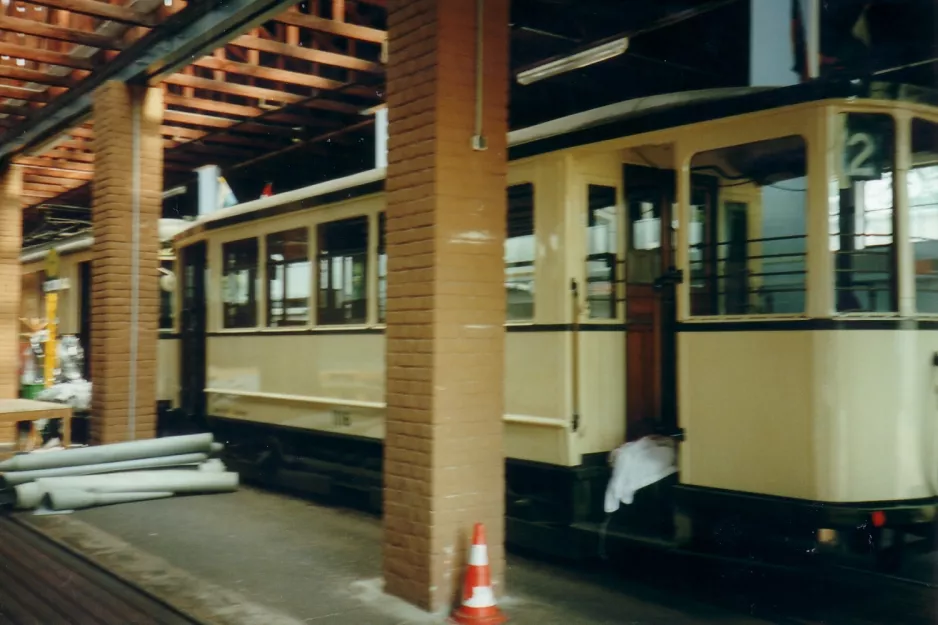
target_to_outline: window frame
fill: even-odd
[[[578,250],[576,274],[580,292],[578,299],[578,324],[623,324],[625,315],[625,298],[624,261],[627,248],[631,245],[626,200],[626,193],[622,179],[606,175],[580,174],[573,183],[578,203],[580,207],[575,247],[570,248]],[[594,317],[590,314],[588,293],[589,221],[590,216],[589,199],[589,186],[607,187],[615,190],[616,248],[614,254],[612,295],[615,299],[612,316],[607,317]]]
[[[310,226],[306,224],[282,227],[276,230],[263,233],[264,245],[264,306],[265,312],[263,326],[265,330],[272,331],[301,328],[308,328],[314,321],[314,312],[312,303],[315,291],[315,264],[310,257]],[[292,263],[286,260],[276,261],[271,259],[271,238],[290,234],[303,231],[305,252],[304,260],[293,262],[300,263],[307,262],[310,267],[310,279],[307,286],[309,291],[306,297],[306,320],[293,322],[285,320],[288,282],[286,268],[283,275],[284,311],[279,324],[273,325],[271,297],[272,273],[277,267],[286,267]]]
[[[839,223],[834,231],[834,218],[839,216],[839,193],[845,175],[844,162],[845,155],[838,140],[832,147],[834,162],[834,179],[838,193],[837,213],[832,213],[831,202],[835,200],[829,193],[827,206],[828,214],[825,247],[832,256],[831,269],[829,280],[831,291],[831,318],[893,318],[901,315],[901,276],[899,262],[902,247],[907,244],[908,232],[901,232],[899,220],[900,211],[907,210],[907,202],[900,204],[899,184],[906,184],[905,172],[899,175],[903,160],[900,136],[904,133],[903,125],[894,108],[859,108],[855,109],[838,108],[831,117],[836,128],[840,128],[840,119],[850,115],[872,116],[877,115],[891,119],[892,143],[890,152],[892,201],[891,230],[892,243],[870,245],[866,240],[871,236],[864,232],[853,236],[862,240],[862,244],[855,251],[870,249],[877,250],[892,248],[888,262],[889,284],[885,292],[891,300],[890,310],[885,311],[867,310],[839,310],[838,299],[841,291],[837,283],[837,256],[840,250],[840,245],[833,249],[832,238],[840,236]],[[862,225],[865,232],[867,211],[865,194],[857,196],[856,190],[862,187],[853,182],[857,213],[854,217],[854,226]]]
[[[506,184],[505,190],[506,196],[506,217],[505,244],[503,248],[503,266],[505,287],[505,325],[531,325],[537,321],[539,309],[537,302],[538,271],[537,252],[538,243],[537,216],[538,196],[537,185],[532,178],[523,178]],[[532,289],[531,315],[526,317],[510,318],[508,314],[508,275],[509,265],[507,259],[507,243],[509,239],[508,221],[510,217],[510,207],[507,202],[510,190],[517,187],[530,187],[531,211],[531,234],[533,241],[533,253],[530,261],[518,261],[512,265],[522,266],[530,262],[531,276],[530,280]]]
[[[768,133],[753,133],[727,134],[718,141],[698,144],[686,151],[683,170],[680,174],[678,191],[679,231],[676,243],[677,257],[686,274],[678,290],[679,305],[678,321],[691,323],[711,323],[738,320],[755,323],[791,319],[804,319],[810,316],[813,265],[811,261],[813,232],[811,223],[812,205],[812,186],[816,184],[812,153],[813,139],[808,129],[791,128],[790,130]],[[694,314],[690,270],[690,238],[684,225],[691,222],[692,198],[696,187],[694,179],[699,173],[693,169],[694,159],[703,154],[787,139],[798,139],[802,143],[804,159],[804,234],[791,237],[804,239],[804,279],[804,307],[798,312],[742,313],[730,314],[719,311],[725,307],[720,297],[725,297],[718,287],[715,296],[717,300],[716,312],[711,314]],[[749,197],[742,191],[732,191],[733,185],[721,186],[722,179],[718,174],[715,178],[716,197],[712,207],[716,214],[710,215],[710,222],[704,230],[716,236],[718,240],[725,236],[725,205],[730,204],[746,204],[749,211],[757,210],[760,218],[764,215],[764,198],[760,191],[771,186],[759,186],[759,197]],[[747,253],[752,256],[751,247],[759,246],[755,256],[761,258],[766,237],[761,235],[752,239],[752,214],[747,215]],[[717,252],[714,267],[719,269],[725,266]],[[715,279],[718,285],[723,277],[719,272]],[[825,242],[828,235],[825,228]]]
[[[315,223],[315,263],[313,271],[314,277],[315,321],[316,327],[328,328],[341,327],[368,327],[369,319],[370,282],[371,278],[369,268],[372,251],[371,244],[371,212],[361,212],[327,220],[320,220]],[[353,256],[365,256],[362,264],[361,309],[361,315],[356,317],[352,320],[333,320],[330,315],[323,314],[327,308],[322,305],[321,296],[323,287],[321,278],[322,274],[322,262],[326,256],[330,259],[341,255],[324,252],[323,239],[323,229],[335,224],[354,221],[361,221],[365,235],[364,247],[354,252]],[[333,268],[330,262],[328,274],[331,282]],[[354,262],[352,268],[353,275],[351,279],[354,283]],[[331,312],[336,313],[335,308]]]
[[[260,329],[260,308],[259,295],[262,291],[259,287],[259,282],[261,275],[262,237],[258,235],[236,237],[220,241],[218,245],[220,261],[219,287],[220,319],[219,327],[223,331],[235,331],[256,330]],[[227,314],[229,304],[225,300],[226,278],[230,275],[226,260],[226,246],[247,242],[254,241],[255,249],[255,259],[253,269],[253,276],[248,280],[249,298],[252,310],[251,317],[253,324],[245,325],[228,325]],[[244,269],[244,267],[236,266],[236,270]],[[248,267],[249,275],[252,269]]]

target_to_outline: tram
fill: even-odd
[[[612,534],[675,546],[711,541],[726,527],[754,526],[761,533],[816,540],[834,534],[849,548],[868,549],[881,565],[909,535],[930,533],[938,503],[938,133],[938,99],[930,92],[902,85],[862,82],[824,83],[781,88],[723,89],[649,97],[592,110],[510,133],[505,284],[507,296],[504,436],[508,544],[569,557],[595,550],[600,537]],[[385,399],[385,170],[377,169],[202,215],[174,238],[179,274],[173,332],[180,333],[180,407],[187,415],[203,415],[228,442],[240,471],[260,481],[343,498],[354,505],[380,509]],[[676,449],[675,471],[608,516],[603,503],[611,473],[610,452],[649,436]]]

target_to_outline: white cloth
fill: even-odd
[[[56,384],[39,392],[35,398],[39,401],[45,401],[70,405],[74,411],[89,411],[91,403],[91,382],[84,380],[73,381]]]
[[[613,452],[613,472],[606,490],[604,508],[606,513],[612,513],[618,510],[620,501],[627,505],[633,502],[635,492],[644,487],[655,483],[676,472],[677,468],[674,440],[658,437],[647,437],[621,446]]]

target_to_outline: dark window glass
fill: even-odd
[[[796,314],[805,312],[806,298],[807,148],[801,137],[789,136],[702,152],[695,155],[691,163],[694,181],[688,238],[689,246],[691,314],[697,316],[724,315]]]
[[[311,264],[308,256],[308,235],[305,227],[268,235],[266,240],[267,258],[267,323],[269,327],[297,326],[308,324],[310,317],[310,300],[312,285]]]
[[[840,115],[841,156],[838,195],[830,203],[830,246],[835,256],[836,307],[838,312],[894,312],[898,307],[894,234],[894,194],[893,183],[895,130],[893,118],[889,115],[849,113]]]
[[[249,328],[257,326],[257,306],[256,299],[258,264],[258,238],[250,238],[222,244],[223,274],[222,290],[223,312],[223,328]]]
[[[909,212],[909,230],[915,257],[914,265],[916,289],[916,305],[919,313],[938,313],[938,124],[914,118],[911,128],[911,166],[907,180]]]
[[[319,253],[319,279],[318,320],[320,324],[365,324],[367,317],[367,270],[368,248],[368,218],[364,216],[323,224],[318,227]]]
[[[506,316],[508,320],[530,320],[534,318],[535,260],[536,246],[534,232],[534,187],[529,182],[508,187],[507,193],[507,227],[505,245],[506,288],[507,310]]]
[[[602,318],[607,319],[616,317],[616,273],[618,253],[618,224],[617,193],[615,187],[589,184],[587,188],[587,285],[586,294],[590,318]]]

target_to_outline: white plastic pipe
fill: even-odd
[[[118,443],[59,451],[18,455],[0,463],[0,472],[32,470],[95,464],[194,453],[209,453],[212,449],[212,433],[198,434]]]
[[[174,493],[153,491],[147,492],[133,492],[101,493],[69,489],[48,492],[44,502],[46,508],[56,511],[75,510],[97,506],[159,499],[172,497]]]
[[[16,509],[30,509],[39,506],[45,494],[54,490],[70,489],[94,492],[162,492],[185,493],[231,492],[237,490],[239,481],[237,473],[230,472],[197,471],[187,470],[156,470],[131,472],[101,475],[42,478],[35,481],[15,486],[16,498]]]
[[[210,459],[208,454],[202,453],[188,454],[139,459],[108,463],[23,471],[7,472],[0,479],[0,486],[13,486],[42,478],[103,474],[144,469],[153,469],[161,467],[176,467],[188,465],[197,465]]]

